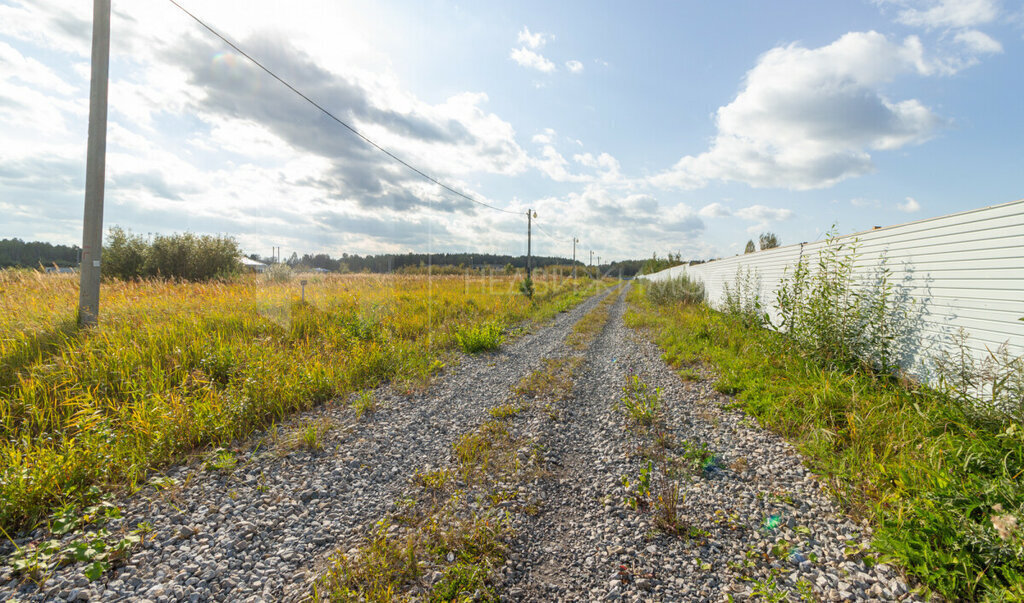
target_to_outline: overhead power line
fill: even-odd
[[[352,126],[339,118],[318,103],[286,81],[194,14],[185,8],[175,0],[167,0],[194,20],[200,25],[233,49],[311,105],[370,145],[423,178],[462,198],[477,204],[494,210],[512,214],[519,214],[522,212],[500,208],[479,200],[452,187],[447,185],[402,159],[364,135]]]
[[[570,239],[560,239],[553,236],[546,231],[539,223],[540,222],[535,222],[535,224],[539,230],[549,238],[556,242],[568,244],[573,241]]]

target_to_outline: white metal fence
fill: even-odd
[[[922,377],[929,377],[929,359],[935,355],[947,353],[961,328],[968,335],[967,346],[978,359],[1005,344],[1012,355],[1024,356],[1024,279],[1024,199],[1005,204],[858,233],[836,239],[846,247],[853,243],[857,250],[854,272],[859,278],[870,278],[883,263],[892,271],[892,280],[903,294],[914,300],[916,348],[912,357],[903,363],[905,368]],[[826,241],[817,241],[741,255],[692,266],[678,266],[644,277],[654,280],[668,279],[683,274],[704,283],[709,301],[713,306],[721,304],[725,285],[736,281],[738,271],[752,271],[761,281],[761,297],[773,319],[777,319],[776,294],[787,270],[791,273],[802,254],[810,261],[812,270]]]

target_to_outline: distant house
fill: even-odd
[[[238,260],[242,265],[244,269],[251,272],[262,273],[267,269],[267,265],[263,263],[244,256],[238,258]]]
[[[330,272],[326,269],[318,267],[314,267],[311,271],[318,273],[327,273]]]
[[[48,267],[45,267],[45,272],[48,273],[64,274],[73,273],[77,272],[75,268],[71,267],[59,267],[52,266]]]

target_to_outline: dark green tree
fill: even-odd
[[[772,232],[761,233],[759,237],[760,249],[763,250],[775,248],[780,246],[780,239]]]

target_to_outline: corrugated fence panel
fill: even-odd
[[[835,239],[841,258],[853,253],[854,275],[866,282],[884,266],[890,273],[890,280],[907,299],[913,300],[912,308],[915,318],[915,353],[904,368],[927,378],[931,357],[949,353],[960,330],[967,334],[967,346],[979,359],[1002,346],[1016,356],[1024,355],[1024,282],[1024,200],[855,234]],[[736,283],[738,272],[750,271],[761,281],[761,295],[774,322],[778,322],[775,299],[785,274],[792,271],[801,257],[807,258],[813,271],[820,252],[828,247],[824,240],[731,257],[693,266],[678,266],[643,278],[661,280],[685,274],[704,283],[711,305],[721,305],[726,284]]]

